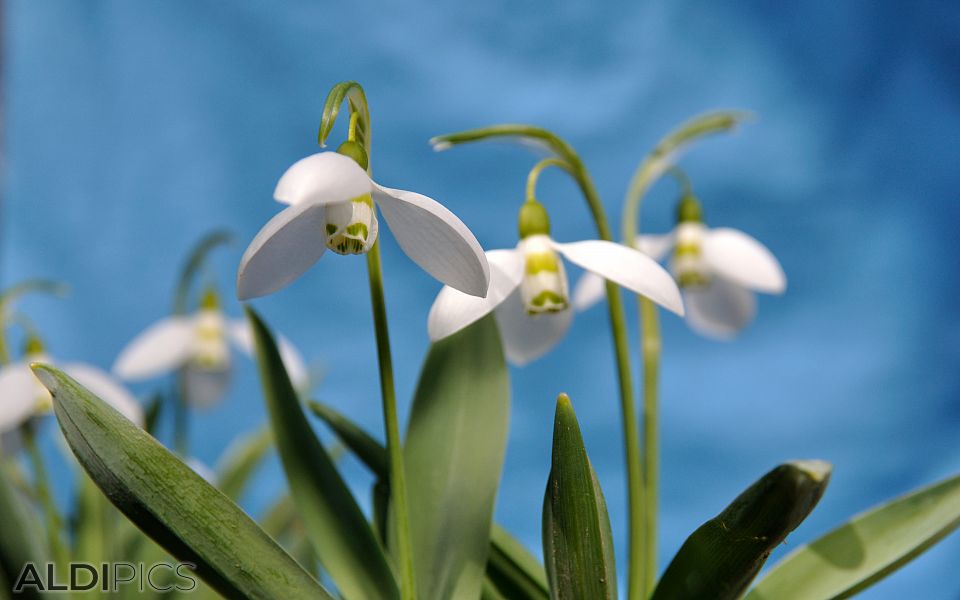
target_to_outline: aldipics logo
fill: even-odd
[[[144,592],[150,590],[163,593],[172,591],[187,592],[196,589],[197,583],[193,572],[197,566],[192,563],[127,563],[123,562],[95,564],[72,562],[66,572],[52,563],[38,564],[26,563],[15,580],[11,591],[15,594],[26,592],[104,592],[133,591]]]

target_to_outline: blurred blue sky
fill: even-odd
[[[68,300],[33,299],[22,306],[42,327],[53,355],[109,365],[126,340],[169,310],[173,284],[187,248],[213,227],[235,230],[241,243],[218,254],[213,275],[229,297],[242,248],[276,211],[271,189],[287,165],[313,151],[324,93],[340,79],[362,81],[371,104],[377,180],[440,198],[465,221],[487,249],[515,245],[515,214],[532,156],[512,146],[475,146],[436,155],[425,142],[434,134],[500,122],[530,122],[555,130],[580,150],[615,221],[627,181],[640,158],[664,132],[695,113],[722,106],[755,110],[760,118],[733,137],[710,139],[683,160],[712,224],[743,228],[767,244],[781,260],[790,281],[786,297],[761,299],[758,321],[733,344],[698,339],[676,317],[664,316],[662,564],[699,523],[712,516],[756,477],[786,458],[825,458],[835,465],[834,479],[820,506],[777,555],[825,531],[867,507],[960,470],[960,319],[957,315],[960,109],[960,13],[956,2],[814,1],[798,3],[677,1],[540,3],[498,1],[447,6],[424,2],[44,2],[9,0],[4,20],[6,180],[0,212],[0,284],[37,276],[60,278],[74,287]],[[553,402],[558,391],[570,392],[609,503],[621,564],[625,556],[625,507],[615,378],[605,311],[596,309],[577,318],[568,337],[553,353],[513,375],[512,431],[496,517],[539,554],[540,508],[548,468]],[[319,395],[378,433],[382,429],[363,261],[330,256],[289,289],[255,303],[269,321],[328,370]],[[383,237],[386,284],[401,406],[407,408],[428,341],[424,321],[439,284],[414,267],[388,234]],[[198,417],[193,440],[199,458],[212,464],[234,434],[255,429],[265,416],[251,364],[239,363],[230,399]],[[866,594],[865,598],[958,598],[960,541],[956,536]],[[540,196],[552,213],[555,237],[568,242],[596,235],[577,191],[557,173],[546,175]],[[669,228],[675,191],[664,182],[648,201],[643,227],[652,232]],[[274,460],[246,503],[254,513],[280,492],[284,479]],[[368,497],[363,469],[349,460],[346,469],[360,497]]]

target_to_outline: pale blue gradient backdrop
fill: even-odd
[[[552,128],[582,152],[616,225],[627,180],[640,158],[664,132],[693,114],[720,106],[752,109],[761,116],[735,136],[707,141],[684,160],[711,223],[748,230],[780,257],[791,284],[785,298],[761,298],[759,318],[737,341],[726,345],[697,338],[676,318],[664,315],[662,565],[696,525],[713,515],[753,479],[784,459],[818,457],[835,463],[834,479],[820,506],[777,556],[878,502],[960,469],[960,320],[956,313],[960,115],[960,12],[952,2],[666,2],[488,2],[449,7],[430,3],[204,2],[43,2],[12,0],[5,18],[6,160],[0,274],[3,286],[34,275],[60,278],[74,286],[69,300],[34,299],[22,306],[41,326],[54,355],[109,365],[126,340],[169,310],[173,283],[186,249],[212,227],[235,230],[241,244],[217,255],[215,277],[229,297],[241,250],[278,207],[271,199],[272,186],[287,165],[313,151],[323,97],[333,82],[361,80],[372,103],[376,177],[387,185],[416,189],[446,202],[490,249],[515,244],[515,213],[532,156],[516,147],[484,145],[435,154],[425,141],[434,134],[499,122],[528,122]],[[568,337],[553,353],[526,369],[513,371],[513,426],[496,517],[539,554],[540,506],[548,465],[554,396],[570,392],[608,499],[621,566],[625,557],[625,507],[615,378],[605,310],[578,316]],[[255,303],[269,321],[329,371],[317,394],[376,432],[382,430],[363,260],[330,256],[289,289]],[[428,342],[424,324],[438,284],[409,261],[386,233],[383,248],[399,397],[406,410]],[[254,429],[265,419],[254,370],[240,359],[233,393],[224,404],[197,417],[192,438],[197,457],[212,464],[235,433]],[[958,598],[960,541],[956,536],[864,596],[868,598]],[[559,174],[547,174],[540,195],[552,212],[555,237],[568,241],[596,235],[580,196]],[[675,192],[666,182],[654,190],[643,222],[648,231],[668,228]],[[255,513],[283,489],[282,473],[274,460],[245,503]],[[366,503],[368,480],[358,463],[345,462],[350,481]]]

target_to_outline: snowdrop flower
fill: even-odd
[[[687,322],[691,328],[705,336],[721,339],[732,338],[754,319],[756,311],[754,292],[782,294],[786,287],[786,278],[778,261],[766,247],[743,232],[729,228],[708,228],[703,222],[700,203],[691,195],[685,195],[678,206],[678,225],[672,232],[660,235],[640,235],[637,248],[658,261],[672,253],[670,268],[683,293]],[[584,310],[603,298],[603,282],[601,278],[587,274],[581,279],[574,294],[574,304],[577,310]]]
[[[79,362],[58,364],[47,355],[39,339],[32,335],[28,339],[24,357],[19,361],[0,368],[0,435],[6,437],[13,434],[23,424],[31,418],[49,413],[53,407],[51,394],[34,375],[30,368],[32,362],[55,365],[94,394],[112,406],[132,422],[142,425],[143,421],[142,409],[131,394],[108,374],[94,366]],[[15,445],[13,438],[9,438],[10,444]]]
[[[523,365],[543,355],[557,343],[570,325],[573,315],[568,299],[568,282],[562,258],[634,292],[645,296],[672,311],[683,314],[682,301],[676,285],[668,273],[653,260],[637,251],[611,242],[594,240],[560,244],[549,236],[549,218],[543,206],[535,200],[528,200],[521,209],[519,223],[520,242],[515,249],[494,250],[486,252],[491,268],[490,290],[485,298],[471,297],[447,286],[442,289],[431,309],[428,320],[428,330],[431,340],[436,341],[455,333],[493,311],[498,322],[507,358],[514,364]]]
[[[253,351],[252,333],[245,319],[227,319],[220,309],[218,296],[214,290],[208,289],[204,294],[198,311],[192,315],[175,315],[156,322],[137,336],[122,350],[113,367],[113,372],[122,379],[132,381],[144,380],[176,371],[183,377],[183,392],[187,401],[197,406],[209,406],[217,402],[225,393],[228,385],[231,367],[230,344],[249,356]],[[308,374],[303,359],[290,342],[281,337],[279,341],[281,356],[294,387],[302,390],[308,383]]]
[[[480,245],[466,226],[452,213],[433,199],[414,192],[383,187],[373,182],[365,170],[366,156],[359,143],[348,141],[336,152],[323,152],[306,157],[292,165],[279,180],[274,193],[275,200],[290,206],[273,217],[258,233],[242,257],[237,280],[237,295],[242,300],[270,294],[288,285],[313,265],[328,248],[339,254],[362,254],[368,252],[376,241],[379,231],[376,206],[382,214],[404,252],[433,277],[467,294],[481,297],[486,293],[489,281],[488,266]]]

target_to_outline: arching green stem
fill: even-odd
[[[634,398],[626,324],[621,295],[617,286],[608,281],[606,287],[610,323],[617,365],[627,477],[629,519],[628,598],[634,600],[643,598],[641,569],[643,564],[642,497],[639,428]],[[490,127],[435,137],[431,141],[435,149],[442,150],[461,143],[506,137],[534,143],[551,151],[556,156],[540,161],[544,168],[551,165],[560,166],[572,176],[586,201],[601,239],[612,241],[612,236],[604,208],[589,173],[572,147],[554,134],[544,129],[526,125],[498,125]]]
[[[232,244],[234,237],[231,232],[224,230],[216,230],[207,234],[196,243],[188,256],[181,269],[175,290],[172,307],[174,315],[186,315],[189,311],[190,294],[197,276],[206,263],[210,253],[219,246]],[[183,457],[188,457],[189,449],[189,409],[185,392],[184,376],[179,372],[169,397],[173,416],[173,444],[175,451]]]
[[[529,201],[536,199],[536,186],[539,178],[544,170],[552,166],[560,168],[570,173],[568,165],[566,161],[553,157],[548,157],[537,163],[529,172],[526,187],[526,200]]]
[[[396,532],[398,562],[401,580],[401,595],[404,600],[415,600],[416,596],[406,481],[397,409],[383,282],[379,239],[367,254],[367,265],[376,340],[387,447],[390,463],[391,496]],[[362,145],[367,154],[368,164],[367,170],[370,174],[371,143],[369,110],[362,87],[357,82],[346,82],[335,85],[329,94],[325,106],[318,139],[322,146],[331,131],[343,100],[347,98],[351,117],[347,138]]]
[[[641,330],[641,342],[643,382],[643,466],[642,470],[644,505],[644,535],[643,598],[647,597],[653,590],[657,574],[658,492],[659,474],[659,370],[662,345],[657,307],[648,299],[638,295]],[[733,130],[737,124],[750,117],[749,113],[737,111],[724,111],[704,114],[689,120],[663,138],[643,160],[631,180],[623,208],[622,231],[624,244],[636,248],[641,204],[646,193],[657,179],[670,169],[680,153],[691,143],[707,135]],[[683,173],[679,171],[678,182],[689,189],[689,182]]]
[[[0,293],[0,365],[8,364],[11,360],[6,334],[7,326],[13,315],[11,308],[15,301],[24,295],[31,293],[37,293],[48,294],[62,297],[68,293],[70,287],[65,284],[57,281],[41,279],[29,279],[13,285]]]

